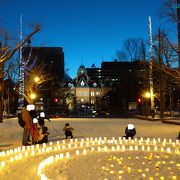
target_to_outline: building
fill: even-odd
[[[75,94],[76,97],[78,102],[82,104],[86,104],[93,105],[97,104],[99,100],[105,96],[111,89],[111,87],[100,87],[98,80],[98,78],[96,81],[96,76],[92,76],[95,78],[91,80],[87,73],[89,69],[87,69],[82,65],[81,65],[78,70],[77,77],[76,76]],[[98,69],[97,71],[98,73],[100,69]],[[96,75],[98,76],[99,74],[97,73]]]
[[[144,75],[145,77],[145,65],[142,61],[124,62],[110,61],[112,62],[102,62],[101,67],[102,68],[87,68],[88,75],[90,80],[99,84],[100,86],[98,87],[111,87],[112,89],[110,96],[111,100],[111,106],[115,111],[116,107],[118,109],[124,110],[128,109],[128,104],[131,102],[137,102],[137,101],[141,95],[142,90],[145,86]]]

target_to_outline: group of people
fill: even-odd
[[[47,119],[50,121],[49,119],[45,117],[45,113],[44,112],[40,112],[39,116],[38,116],[34,105],[30,104],[25,107],[27,108],[23,107],[18,114],[18,121],[21,126],[22,128],[23,126],[23,132],[22,145],[27,146],[27,145],[36,144],[46,143],[48,142],[48,138],[49,132],[48,134],[48,129],[45,125],[44,120]]]
[[[27,105],[27,107],[26,108],[22,108],[18,115],[19,120],[19,124],[24,128],[23,133],[22,145],[26,145],[25,146],[33,144],[38,144],[47,143],[48,141],[48,136],[49,134],[48,129],[45,125],[45,119],[46,119],[50,121],[48,118],[47,119],[44,112],[40,112],[38,116],[34,105]],[[136,134],[136,130],[134,125],[132,124],[128,124],[128,125],[125,129],[125,138],[127,139],[131,138],[132,140]],[[63,129],[65,136],[66,140],[68,137],[73,138],[73,133],[71,132],[75,129],[72,127],[71,127],[69,123],[66,123]],[[20,122],[21,120],[21,124]]]

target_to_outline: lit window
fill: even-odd
[[[91,100],[91,104],[94,104],[94,100]]]
[[[96,95],[99,96],[100,96],[100,92],[96,92]]]
[[[96,94],[93,92],[91,92],[91,96],[94,96]]]

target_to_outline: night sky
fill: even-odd
[[[158,11],[162,6],[163,0],[83,0],[33,0],[29,1],[21,0],[0,0],[0,26],[1,26],[13,34],[17,37],[19,36],[19,18],[22,13],[23,17],[23,31],[25,35],[30,29],[30,23],[39,22],[42,26],[42,30],[32,38],[32,46],[43,46],[56,47],[60,46],[64,48],[65,58],[65,69],[70,68],[68,73],[72,78],[76,76],[77,70],[80,65],[83,64],[87,67],[91,67],[94,62],[96,67],[100,67],[102,61],[110,61],[116,59],[116,51],[121,48],[122,44],[125,39],[134,37],[137,38],[142,37],[146,40],[148,40],[148,16],[151,16],[153,21],[153,30],[157,29],[158,26],[162,24],[157,15]]]

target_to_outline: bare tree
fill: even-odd
[[[32,70],[28,70],[25,75],[26,76],[25,81],[25,91],[24,96],[27,102],[29,103],[33,103],[33,99],[30,98],[32,93],[40,94],[38,93],[41,89],[41,85],[45,82],[46,82],[53,79],[52,78],[52,77],[46,73],[45,72],[43,68],[43,65],[41,64],[37,66],[35,66]],[[38,80],[35,79],[38,78]]]
[[[159,13],[160,18],[164,18],[169,20],[169,21],[177,24],[178,41],[178,46],[177,50],[178,54],[178,70],[180,74],[180,0],[166,0],[166,1],[161,9]]]
[[[40,31],[41,28],[40,25],[35,24],[34,29],[29,35],[27,35],[25,39],[20,42],[16,45],[15,44],[14,48],[9,48],[8,43],[8,33],[5,33],[5,41],[4,46],[1,41],[0,43],[0,123],[4,122],[3,121],[2,119],[3,111],[3,100],[4,84],[4,66],[7,61],[11,59],[16,52],[35,34]]]
[[[170,82],[174,81],[173,78],[175,78],[176,79],[173,72],[178,72],[177,70],[173,69],[173,65],[177,62],[177,53],[178,52],[174,51],[174,47],[172,47],[172,43],[170,43],[167,33],[163,30],[163,31],[159,29],[157,34],[154,37],[154,42],[156,42],[153,46],[153,52],[154,50],[153,59],[154,62],[153,65],[155,69],[154,72],[154,81],[156,89],[155,89],[157,94],[159,94],[160,108],[160,114],[162,118],[164,117],[165,105],[165,98],[167,94],[169,94],[170,91],[171,93],[172,85]]]
[[[122,49],[119,51],[117,51],[117,54],[118,60],[123,61],[134,61],[145,60],[146,58],[146,47],[143,39],[137,38],[129,38],[124,41]]]

